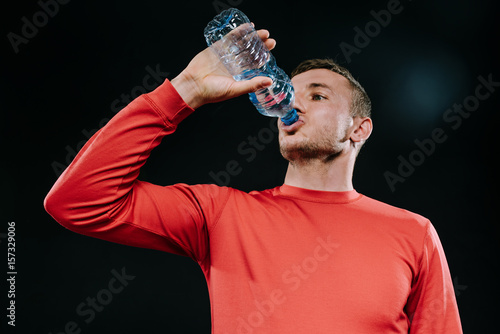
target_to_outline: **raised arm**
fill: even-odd
[[[254,91],[271,83],[269,78],[258,77],[246,82],[235,82],[208,48],[193,58],[184,71],[171,82],[167,80],[154,91],[140,96],[123,109],[88,141],[65,171],[61,175],[45,198],[44,205],[48,213],[63,226],[75,232],[115,242],[139,247],[152,248],[189,256],[199,261],[205,256],[207,244],[206,221],[207,213],[203,212],[198,195],[206,196],[206,202],[226,194],[217,186],[191,187],[179,185],[163,187],[137,180],[140,168],[144,165],[151,152],[161,141],[163,137],[174,132],[178,124],[198,107],[206,103],[221,101]],[[258,33],[271,49],[274,45],[274,40],[268,38],[268,31],[262,30]],[[204,188],[198,193],[194,190]],[[215,206],[206,205],[214,210]]]

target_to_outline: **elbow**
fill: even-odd
[[[89,224],[88,217],[90,213],[86,210],[82,209],[82,200],[75,196],[75,193],[63,186],[62,187],[56,183],[46,196],[43,202],[44,207],[47,213],[56,221],[67,229],[75,231],[87,228]]]
[[[87,192],[79,190],[75,191],[74,187],[59,186],[57,182],[46,196],[43,202],[44,207],[47,213],[62,226],[74,232],[82,234],[90,234],[99,231],[102,227],[107,225],[110,221],[108,214],[108,203],[98,199],[88,196]]]
[[[60,224],[68,228],[71,223],[70,213],[65,209],[68,205],[63,201],[64,196],[61,196],[58,191],[57,192],[53,187],[46,196],[43,202],[44,208],[49,215]]]

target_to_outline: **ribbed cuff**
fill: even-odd
[[[168,79],[166,79],[161,85],[151,92],[146,94],[148,100],[155,104],[154,105],[155,109],[163,114],[164,118],[170,123],[175,126],[177,125],[194,111],[181,97]]]

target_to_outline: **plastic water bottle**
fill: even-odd
[[[204,33],[207,44],[217,55],[234,79],[238,81],[247,80],[257,76],[269,76],[273,81],[272,85],[268,87],[249,94],[250,99],[260,113],[267,116],[280,117],[285,125],[290,125],[298,120],[297,112],[293,107],[295,96],[293,87],[289,78],[283,70],[277,66],[273,56],[258,35],[247,16],[238,9],[232,8],[220,12],[206,27]]]

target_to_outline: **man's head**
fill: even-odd
[[[371,102],[364,89],[348,70],[329,59],[312,59],[302,62],[292,73],[292,81],[296,94],[294,107],[298,110],[299,118],[298,124],[287,127],[280,123],[280,134],[279,138],[281,153],[289,161],[316,159],[331,161],[344,153],[355,152],[355,156],[371,132],[372,126],[370,117],[371,113]]]
[[[336,73],[346,78],[352,90],[351,107],[351,116],[367,117],[371,117],[371,102],[367,94],[361,85],[352,75],[347,69],[337,64],[332,59],[310,59],[302,62],[293,70],[291,76],[292,78],[301,73],[314,69],[326,69]]]

